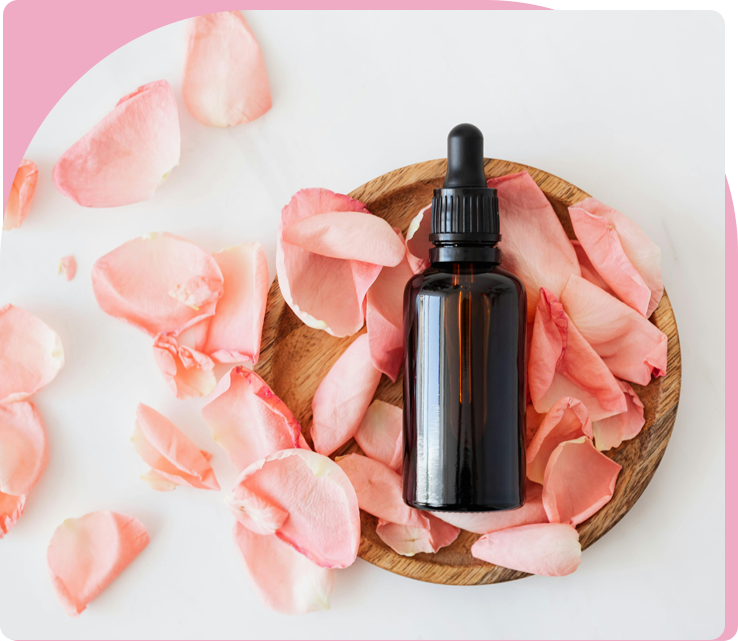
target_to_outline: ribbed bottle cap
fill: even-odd
[[[456,242],[495,243],[500,240],[499,209],[496,190],[487,186],[484,170],[483,135],[478,128],[470,124],[460,124],[450,131],[448,138],[448,163],[446,176],[443,188],[435,189],[432,204],[430,241],[435,242]]]

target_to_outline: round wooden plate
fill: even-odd
[[[645,406],[646,423],[638,437],[607,453],[623,467],[618,479],[613,499],[594,516],[579,526],[581,545],[586,549],[612,528],[636,502],[650,481],[665,451],[675,420],[680,390],[681,360],[677,326],[666,292],[650,320],[668,337],[668,372],[645,387],[633,385]],[[312,418],[311,403],[315,390],[333,364],[355,337],[335,338],[320,330],[311,329],[302,323],[285,303],[275,277],[269,293],[260,359],[256,370],[293,412],[302,425],[304,434],[309,443]],[[389,571],[423,581],[457,585],[489,584],[523,578],[527,574],[484,563],[470,556],[470,548],[479,535],[463,531],[454,543],[435,554],[418,554],[412,557],[401,557],[384,544],[376,535],[376,518],[362,512],[362,537],[359,554],[364,559]],[[433,189],[441,186],[446,172],[446,160],[435,160],[416,164],[392,171],[371,181],[351,192],[350,196],[365,203],[369,210],[405,232],[414,216],[431,201]],[[582,190],[546,172],[519,164],[500,160],[485,160],[485,173],[490,178],[527,170],[548,198],[570,237],[574,238],[567,207],[589,196]],[[402,407],[401,374],[395,384],[384,375],[374,397]],[[338,451],[336,455],[359,450],[353,440]]]

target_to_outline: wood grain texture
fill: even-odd
[[[633,386],[644,404],[646,423],[638,437],[606,453],[624,467],[617,481],[614,497],[602,510],[578,527],[582,548],[587,548],[611,529],[632,507],[646,488],[657,468],[667,445],[674,425],[680,393],[681,359],[677,326],[668,297],[665,293],[651,320],[668,338],[668,368],[665,376],[654,380],[647,386]],[[336,338],[304,325],[285,303],[275,278],[269,293],[260,357],[256,370],[291,409],[302,425],[305,437],[311,442],[309,433],[312,420],[311,402],[315,390],[332,365],[356,337]],[[376,534],[376,518],[362,512],[362,537],[359,555],[371,563],[398,574],[429,582],[458,585],[490,584],[518,579],[529,575],[482,562],[472,557],[469,550],[478,535],[463,531],[455,543],[434,554],[419,554],[412,557],[401,557],[385,545]],[[446,172],[446,160],[436,160],[416,164],[390,172],[371,181],[351,192],[350,196],[364,202],[369,210],[405,232],[413,217],[431,201],[433,189],[441,186]],[[567,207],[589,196],[582,190],[551,174],[516,163],[498,160],[485,160],[486,177],[496,177],[526,170],[545,193],[569,235],[574,238]],[[375,397],[402,407],[401,374],[396,383],[383,376]],[[334,455],[360,450],[353,440]]]

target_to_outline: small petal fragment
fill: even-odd
[[[597,512],[612,498],[621,466],[597,450],[589,438],[581,437],[558,445],[549,458],[545,473],[542,496],[543,504],[550,522],[576,525],[583,522]]]
[[[137,408],[134,434],[131,439],[134,449],[155,473],[174,484],[214,490],[220,489],[211,466],[196,445],[186,436],[168,419],[150,407],[141,403]]]
[[[632,439],[639,434],[645,423],[643,404],[631,386],[623,381],[618,381],[625,394],[629,409],[624,413],[600,420],[593,423],[593,429],[595,444],[598,450],[605,451],[618,446],[624,441]]]
[[[160,334],[154,341],[153,349],[155,360],[166,382],[174,392],[177,398],[184,399],[209,395],[217,385],[213,370],[214,364],[211,358],[200,352],[185,345],[180,345],[177,338],[170,334]]]
[[[573,573],[581,563],[581,547],[577,530],[569,525],[557,523],[526,525],[498,531],[481,537],[471,548],[471,552],[474,557],[499,566],[528,573],[546,576],[563,576]]]
[[[35,163],[27,159],[23,159],[13,181],[3,217],[3,230],[12,230],[20,227],[30,211],[32,200],[35,192],[38,176],[38,170]]]
[[[545,287],[559,297],[571,274],[580,275],[579,264],[573,247],[551,205],[542,191],[526,171],[488,180],[488,186],[497,189],[500,211],[502,266],[520,278],[526,287],[528,320],[533,320],[538,302],[540,289]]]
[[[68,614],[76,617],[112,582],[149,543],[149,536],[143,524],[135,518],[109,511],[89,513],[81,518],[65,520],[55,531],[47,549],[47,561],[52,584],[59,600]]]
[[[207,341],[202,351],[211,356],[216,362],[223,363],[248,362],[254,365],[258,362],[269,284],[269,275],[266,254],[263,247],[258,242],[246,242],[239,245],[226,248],[213,255],[224,277],[224,294],[218,302],[215,314],[210,320]]]
[[[77,266],[76,259],[72,255],[68,256],[65,256],[61,258],[59,263],[58,272],[60,274],[64,273],[66,281],[70,281],[73,280],[76,274],[77,270]]]
[[[8,304],[0,308],[0,403],[6,403],[22,400],[39,390],[52,381],[64,364],[64,354],[60,338],[55,332],[36,316],[21,308]]]
[[[403,409],[379,400],[374,400],[367,410],[354,437],[361,449],[368,457],[384,464],[397,472],[402,465],[403,447],[402,435],[403,421]]]
[[[426,516],[428,523],[427,527],[421,528],[396,524],[379,519],[376,530],[380,539],[398,554],[405,556],[412,556],[418,553],[436,553],[443,547],[450,545],[458,537],[460,530],[456,527],[436,518],[430,514]]]
[[[261,601],[271,609],[284,614],[299,615],[330,608],[330,598],[333,588],[333,570],[318,566],[292,547],[274,535],[258,535],[236,521],[233,532],[234,540]]]
[[[0,492],[0,538],[7,534],[13,527],[22,514],[25,506],[26,499],[25,495],[16,496]]]
[[[209,427],[215,440],[226,452],[237,469],[241,471],[253,463],[280,450],[295,448],[307,448],[298,421],[284,403],[256,373],[241,366],[236,366],[220,380],[209,401],[202,409],[202,416]]]
[[[368,336],[364,334],[355,340],[334,364],[316,391],[312,402],[313,418],[311,434],[316,452],[327,455],[332,453],[355,435],[377,388],[382,373],[374,367],[371,360]]]
[[[178,333],[215,313],[216,304],[223,294],[223,274],[213,257],[193,243],[169,233],[160,232],[133,239],[97,260],[92,269],[93,290],[99,306],[105,313],[129,323],[155,337],[162,333]]]
[[[627,305],[586,280],[573,275],[561,296],[561,303],[570,319],[582,335],[602,359],[614,376],[646,386],[653,376],[664,376],[667,366],[667,336],[643,316]]]
[[[649,317],[658,305],[663,293],[663,284],[661,276],[661,250],[636,223],[621,213],[591,197],[569,208],[570,215],[576,236],[598,274],[623,301],[645,317]]]
[[[220,127],[232,126],[252,121],[266,113],[272,106],[268,77],[260,47],[246,21],[240,11],[226,11],[191,18],[187,23],[186,34],[186,56],[182,89],[185,102],[190,113],[200,122],[205,125]]]
[[[329,458],[305,449],[282,450],[255,463],[241,473],[233,493],[226,501],[233,514],[242,525],[258,533],[265,531],[265,521],[254,522],[252,511],[233,509],[240,504],[257,505],[257,499],[261,500],[263,506],[270,505],[289,515],[275,531],[276,535],[319,566],[327,568],[344,568],[352,564],[357,556],[360,537],[360,525],[359,508],[355,492],[348,478],[341,468]],[[264,515],[263,507],[258,513]]]
[[[116,207],[144,201],[151,198],[164,177],[180,162],[180,131],[176,99],[168,82],[162,80],[146,84],[120,100],[114,110],[107,115],[84,136],[64,153],[54,167],[53,180],[60,192],[84,207]]]
[[[412,270],[416,274],[422,272],[429,266],[429,251],[433,246],[429,239],[431,231],[431,213],[432,205],[428,205],[414,218],[409,227],[406,234],[406,244],[409,264]]]

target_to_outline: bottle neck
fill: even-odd
[[[501,263],[501,251],[495,244],[481,243],[438,242],[438,240],[430,250],[430,263],[447,263],[451,262],[468,263],[492,263],[498,265]]]

